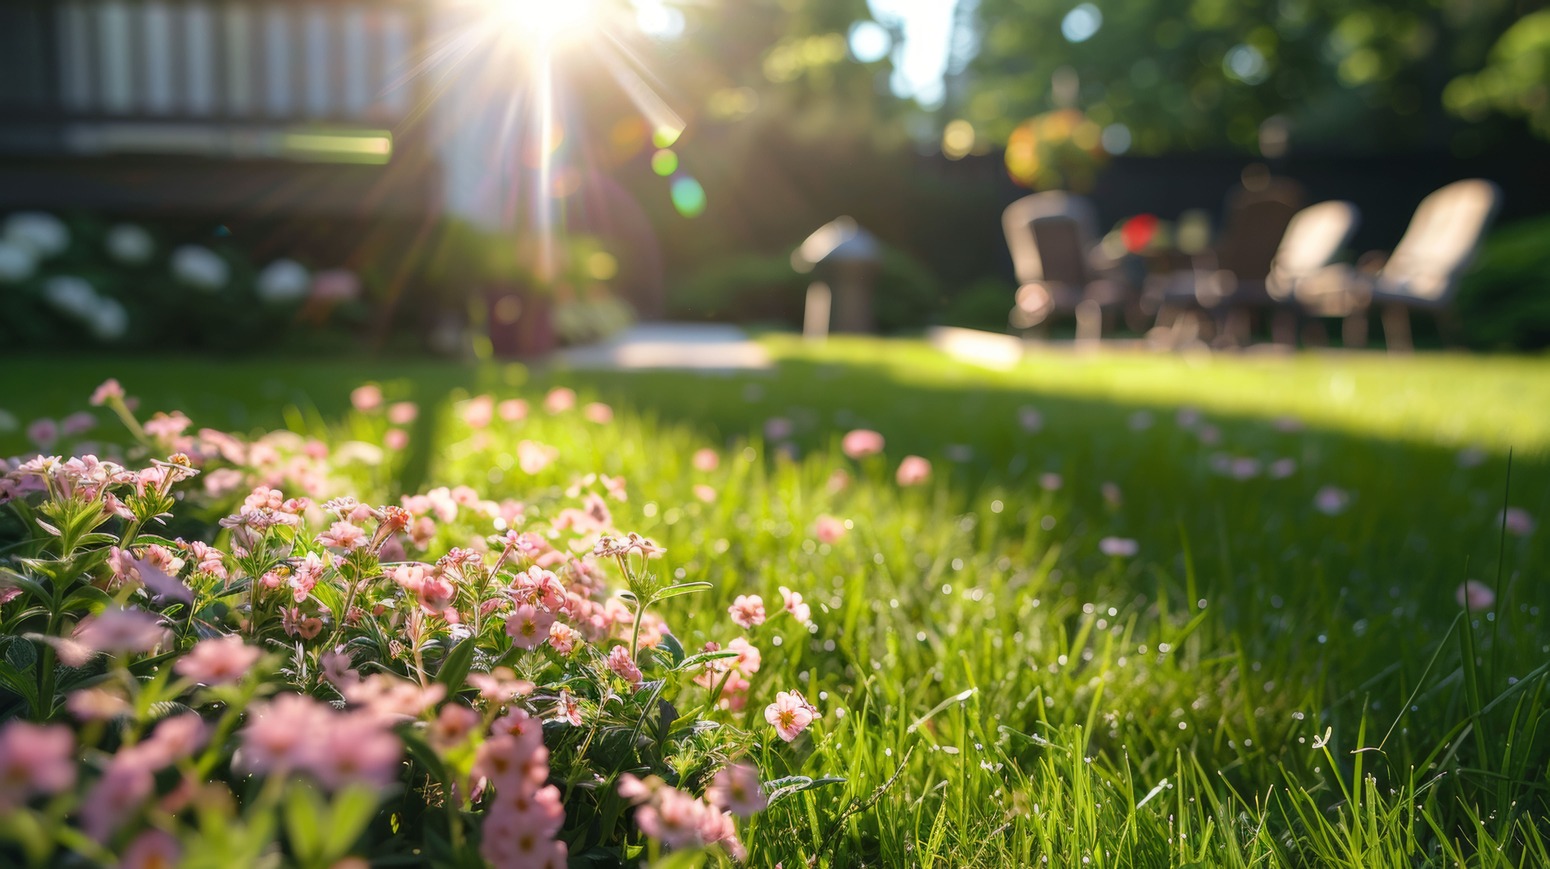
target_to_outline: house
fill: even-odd
[[[442,182],[426,125],[417,121],[425,107],[424,78],[413,75],[430,27],[430,0],[9,0],[0,6],[0,213],[25,208],[234,217],[414,217],[436,207]]]

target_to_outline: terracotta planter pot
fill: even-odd
[[[557,349],[559,341],[553,322],[553,302],[550,297],[516,285],[507,285],[487,289],[485,293],[489,334],[494,355],[499,358],[531,358],[545,355]]]

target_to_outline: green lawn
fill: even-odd
[[[1550,527],[1504,536],[1497,518],[1505,503],[1550,521],[1550,359],[1326,354],[1285,358],[1038,354],[1010,372],[990,372],[952,361],[917,343],[845,339],[815,349],[788,338],[769,338],[777,369],[751,374],[587,373],[418,362],[11,359],[0,362],[0,407],[21,420],[76,411],[97,382],[114,375],[150,410],[181,408],[198,424],[249,430],[288,424],[339,440],[379,431],[347,413],[349,388],[369,379],[426,407],[388,490],[468,483],[491,497],[514,497],[594,471],[626,476],[632,497],[615,508],[615,524],[664,543],[667,569],[716,586],[666,613],[686,648],[737,635],[724,610],[736,594],[797,588],[813,602],[816,630],[805,642],[766,646],[756,697],[799,686],[824,713],[812,736],[765,773],[845,776],[847,783],[783,802],[757,818],[749,836],[752,865],[802,865],[815,856],[839,866],[1093,865],[1550,865],[1549,818]],[[615,406],[612,425],[541,414],[480,444],[449,404],[478,390],[539,401],[552,385],[568,385]],[[885,434],[887,456],[853,463],[838,452],[839,436],[857,426]],[[558,446],[560,461],[533,478],[511,467],[520,438]],[[1463,618],[1454,590],[1471,577],[1495,589],[1496,607]],[[932,485],[900,490],[892,470],[910,452],[935,463]],[[850,520],[851,532],[832,546],[815,542],[812,523],[823,513]],[[789,421],[790,449],[773,449],[760,434],[771,417]],[[693,471],[688,456],[705,445],[724,451],[718,471]],[[1345,510],[1329,516],[1314,504],[1327,486],[1344,492]],[[1104,537],[1135,539],[1135,557],[1102,555]],[[856,481],[838,493],[827,482],[843,467]],[[24,448],[14,431],[0,435],[0,454]],[[1020,424],[1029,408],[1042,418],[1037,432]],[[708,504],[694,494],[695,484],[717,490]]]

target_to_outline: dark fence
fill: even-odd
[[[1293,179],[1305,186],[1307,204],[1330,199],[1352,200],[1361,210],[1361,223],[1350,245],[1356,251],[1391,249],[1399,239],[1422,197],[1442,186],[1462,178],[1481,177],[1494,181],[1504,191],[1504,204],[1497,225],[1550,212],[1550,148],[1531,142],[1481,156],[1461,158],[1446,152],[1366,155],[1322,153],[1296,154],[1269,163],[1273,174]],[[1254,159],[1242,154],[1187,154],[1156,157],[1117,157],[1102,170],[1089,194],[1098,208],[1101,226],[1106,228],[1130,216],[1148,212],[1170,221],[1188,209],[1205,209],[1219,223],[1226,195]],[[922,158],[926,172],[997,189],[998,201],[984,203],[989,212],[1031,192],[1012,183],[1006,174],[999,154],[953,162],[937,157]],[[977,225],[982,233],[999,233],[998,223],[989,215]]]

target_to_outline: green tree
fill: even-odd
[[[1087,0],[979,0],[979,52],[970,65],[957,112],[988,135],[1004,140],[1021,119],[1059,105],[1050,83],[1062,67],[1075,72],[1079,83],[1072,102],[1100,125],[1124,124],[1137,153],[1229,146],[1251,150],[1257,147],[1262,123],[1277,115],[1285,119],[1295,144],[1364,149],[1451,145],[1459,123],[1443,109],[1442,91],[1453,76],[1479,68],[1494,41],[1520,14],[1509,0]]]

